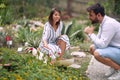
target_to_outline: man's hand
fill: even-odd
[[[93,26],[89,27],[89,26],[85,28],[84,31],[86,34],[92,34],[94,31],[94,27]]]

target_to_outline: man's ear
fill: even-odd
[[[98,12],[97,17],[100,17],[102,15],[99,13]]]

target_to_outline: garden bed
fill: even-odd
[[[49,64],[49,62],[48,60],[48,64],[44,64],[43,61],[41,61],[37,59],[35,59],[37,58],[33,56],[32,57],[30,53],[26,54],[22,53],[17,53],[13,50],[12,50],[5,48],[0,48],[0,55],[2,56],[7,57],[3,59],[6,61],[7,64],[7,61],[11,60],[12,61],[10,67],[0,67],[0,77],[2,80],[6,79],[13,80],[18,80],[16,79],[23,80],[90,80],[85,76],[85,72],[88,62],[83,62],[82,64],[84,65],[81,65],[82,67],[78,69],[73,68],[61,65],[61,66],[56,64],[52,65]],[[4,56],[4,54],[6,55],[5,52],[6,54],[7,52],[7,56],[5,56]]]

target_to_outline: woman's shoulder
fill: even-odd
[[[46,22],[45,25],[50,25],[49,22]]]
[[[44,26],[45,27],[50,27],[51,26],[49,22],[46,22]]]

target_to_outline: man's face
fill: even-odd
[[[98,23],[99,21],[96,14],[92,11],[90,11],[89,14],[89,19],[90,19],[92,24]]]

